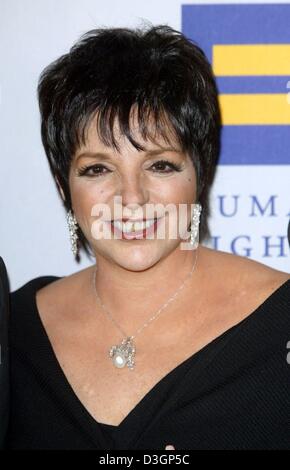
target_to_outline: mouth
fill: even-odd
[[[156,231],[159,224],[162,218],[155,218],[153,219],[141,220],[133,222],[131,221],[122,222],[121,220],[115,220],[108,222],[111,226],[112,233],[119,238],[127,240],[148,238],[152,236]]]

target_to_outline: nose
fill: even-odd
[[[138,175],[132,175],[128,177],[123,178],[121,184],[120,188],[119,193],[122,199],[122,205],[128,209],[133,211],[143,206],[148,202],[149,196],[149,192],[145,182],[141,175],[137,174]]]

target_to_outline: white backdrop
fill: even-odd
[[[165,23],[181,31],[181,5],[199,3],[221,3],[217,2],[181,2],[177,0],[148,0],[144,2],[133,0],[81,0],[0,0],[0,53],[1,61],[0,84],[0,134],[1,156],[0,183],[0,254],[6,263],[12,291],[34,277],[42,275],[66,275],[92,264],[83,252],[81,264],[76,263],[71,252],[64,211],[49,170],[40,137],[40,123],[36,93],[37,81],[43,68],[62,54],[67,52],[73,43],[89,29],[106,26],[139,26],[144,18],[155,24]],[[212,192],[212,216],[210,223],[217,249],[247,256],[284,271],[290,272],[290,261],[288,245],[278,237],[285,235],[290,209],[289,187],[290,177],[290,155],[289,165],[265,166],[220,165]],[[268,207],[263,216],[254,198],[257,198],[261,206]],[[267,235],[272,246],[280,241],[280,247],[270,246],[265,252]],[[236,208],[235,217],[226,217],[225,213],[229,214]],[[280,0],[276,3],[290,3]]]

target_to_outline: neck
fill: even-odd
[[[98,294],[102,302],[111,313],[116,320],[124,327],[139,324],[149,319],[158,309],[172,297],[182,284],[186,281],[182,290],[177,296],[176,300],[184,294],[186,287],[190,286],[190,279],[194,276],[196,282],[199,261],[197,257],[201,247],[199,246],[197,250],[180,250],[179,247],[169,255],[148,269],[141,271],[130,271],[100,256],[97,257],[97,266],[92,267],[96,272],[95,281]],[[194,265],[195,265],[192,276],[188,277]]]

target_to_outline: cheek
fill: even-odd
[[[184,184],[184,193],[185,199],[189,201],[191,203],[195,202],[197,194],[197,190],[196,177],[195,169],[192,166],[186,175],[185,181]]]
[[[185,190],[185,196],[187,200],[188,198],[190,202],[191,202],[195,201],[196,197],[196,185],[195,176],[190,176],[186,179]]]
[[[99,185],[94,182],[86,181],[72,181],[70,189],[71,191],[72,205],[73,203],[74,210],[86,215],[90,215],[92,209],[95,204],[100,203],[104,203],[108,202],[110,195],[110,191],[105,189],[103,186]]]
[[[95,183],[89,182],[79,182],[71,184],[71,195],[73,208],[80,226],[81,226],[83,232],[88,239],[91,239],[92,227],[93,222],[103,215],[106,216],[108,212],[103,212],[100,208],[97,213],[98,217],[96,215],[96,208],[98,204],[103,204],[107,205],[110,198],[110,192],[104,188],[99,186]]]
[[[174,184],[170,183],[166,186],[160,185],[159,198],[168,203],[176,203],[174,204],[183,203],[191,203],[195,200],[195,196],[196,190],[195,181],[194,177],[190,176],[185,176],[187,177],[179,179],[175,181],[174,180]]]

